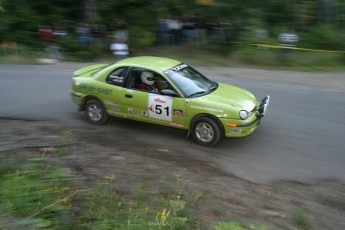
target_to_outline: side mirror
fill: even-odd
[[[170,89],[164,89],[160,91],[160,94],[163,95],[174,97],[179,97],[179,95],[174,91]]]

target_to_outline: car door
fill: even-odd
[[[110,72],[110,74],[106,77],[105,81],[105,85],[106,83],[108,89],[110,89],[111,93],[102,95],[102,101],[107,110],[108,114],[112,115],[112,116],[127,117],[127,109],[124,105],[126,88],[124,88],[125,82],[126,84],[127,74],[129,70],[129,67],[119,67]]]
[[[126,90],[124,93],[125,100],[123,100],[124,106],[127,107],[127,114],[128,118],[162,125],[179,127],[183,127],[184,123],[184,103],[182,98],[164,95],[159,92],[165,88],[171,88],[170,83],[158,73],[144,68],[132,68],[130,72],[126,86]],[[153,91],[151,92],[141,87],[142,81],[142,76],[146,73],[151,74],[155,80],[158,91]]]
[[[185,120],[186,122],[185,115],[185,100],[179,97],[175,97],[162,95],[158,94],[150,94],[148,101],[148,115],[151,120],[155,123],[173,127],[182,128],[186,127]]]

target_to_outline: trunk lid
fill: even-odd
[[[75,71],[73,74],[74,77],[82,76],[84,77],[88,77],[101,70],[107,66],[109,65],[107,64],[95,64],[97,65],[93,65],[85,67]]]

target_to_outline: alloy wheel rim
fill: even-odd
[[[99,106],[93,104],[88,107],[88,114],[89,118],[93,121],[97,121],[101,120],[101,119],[103,115],[102,110]]]
[[[213,127],[209,124],[205,122],[201,122],[196,125],[195,132],[196,135],[199,140],[206,143],[212,141],[214,137],[214,131]]]

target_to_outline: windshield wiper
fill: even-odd
[[[207,91],[199,91],[197,92],[196,92],[188,96],[189,97],[191,97],[195,96],[199,94],[203,94]]]
[[[215,82],[214,81],[209,89],[209,91],[214,90],[218,88],[218,84]]]

